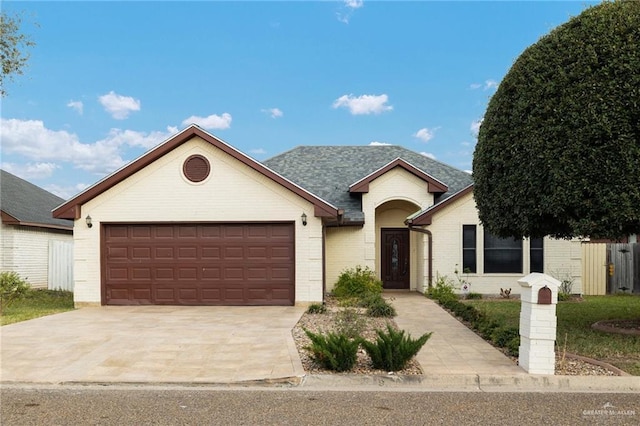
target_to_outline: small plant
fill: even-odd
[[[323,314],[327,312],[327,309],[325,305],[321,303],[312,303],[307,309],[307,313],[312,314]]]
[[[336,329],[339,334],[343,334],[350,338],[356,338],[360,336],[366,324],[365,319],[360,315],[356,309],[352,308],[346,308],[337,313],[335,318],[336,324]]]
[[[481,293],[471,292],[466,295],[466,299],[473,300],[479,300],[483,297]]]
[[[425,333],[419,338],[414,340],[409,335],[405,335],[405,330],[397,331],[391,325],[387,324],[387,331],[375,330],[378,336],[375,342],[369,342],[365,340],[361,342],[363,347],[371,359],[374,367],[375,368],[387,371],[398,371],[404,368],[411,358],[413,358],[427,341],[431,337],[432,333]]]
[[[334,296],[339,299],[361,298],[366,295],[373,294],[378,294],[382,293],[382,282],[376,278],[374,272],[367,267],[356,266],[354,269],[346,269],[340,276],[334,287],[333,292]]]
[[[20,277],[18,273],[11,271],[0,272],[0,316],[2,313],[3,308],[9,306],[15,301],[24,297],[30,289],[29,285],[25,280]]]
[[[352,339],[343,334],[329,333],[325,335],[320,334],[316,334],[308,330],[304,329],[312,344],[304,348],[311,353],[311,357],[324,368],[335,371],[341,372],[351,370],[357,361],[357,353],[360,342],[360,338]]]
[[[383,298],[380,295],[378,298],[371,301],[367,308],[367,315],[374,317],[393,317],[397,315],[395,308],[391,305]]]
[[[427,296],[437,301],[441,304],[446,300],[457,300],[458,298],[455,292],[455,287],[453,281],[445,275],[446,276],[441,276],[437,275],[435,286],[433,286],[427,291]]]
[[[510,299],[511,289],[512,288],[506,289],[500,288],[500,296],[505,299]]]

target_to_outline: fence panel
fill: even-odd
[[[637,275],[640,271],[634,268],[634,252],[638,250],[634,247],[638,244],[610,243],[608,246],[608,261],[613,267],[613,273],[609,273],[607,290],[609,294],[615,294],[619,292],[630,292],[634,291],[634,281],[638,280],[633,275]]]
[[[582,274],[583,294],[588,295],[605,295],[607,288],[607,244],[603,243],[582,243]]]
[[[54,240],[49,242],[49,259],[48,282],[48,289],[74,291],[73,270],[73,242]]]

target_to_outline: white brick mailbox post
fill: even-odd
[[[554,278],[540,273],[531,273],[518,281],[521,289],[520,337],[519,356],[519,365],[530,374],[548,374],[553,375],[555,371],[555,352],[556,328],[557,324],[556,309],[558,289],[560,282]]]

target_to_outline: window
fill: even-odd
[[[462,271],[460,272],[467,273],[477,273],[476,256],[476,225],[463,225],[463,250]]]
[[[544,273],[543,250],[543,238],[530,238],[530,272],[537,272]]]
[[[494,236],[485,230],[484,235],[484,273],[522,273],[523,268],[522,239],[507,238],[505,239]]]

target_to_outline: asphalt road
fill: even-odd
[[[640,395],[636,393],[514,393],[394,391],[317,391],[300,389],[262,388],[192,388],[68,386],[51,387],[11,386],[0,389],[1,414],[0,423],[4,425],[272,425],[433,425],[552,425],[613,424],[640,425]]]

